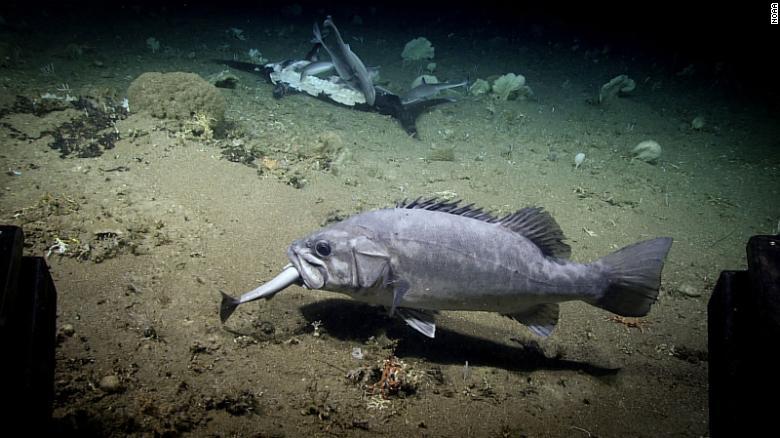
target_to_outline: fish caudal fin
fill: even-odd
[[[222,291],[220,291],[222,298],[220,309],[220,318],[222,323],[225,323],[227,319],[231,316],[240,303],[238,299],[234,298]]]
[[[648,240],[630,245],[604,257],[597,262],[603,265],[608,278],[608,285],[604,293],[598,298],[594,304],[599,307],[621,316],[634,317],[645,316],[657,299],[661,281],[661,273],[666,256],[672,244],[672,238],[665,237]]]

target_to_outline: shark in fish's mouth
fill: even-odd
[[[303,241],[297,240],[288,248],[288,258],[299,274],[305,286],[310,289],[319,289],[323,288],[326,282],[327,271],[324,269],[324,263],[315,255],[319,248],[310,248]],[[326,250],[321,243],[319,250],[326,251],[329,255],[329,246]]]

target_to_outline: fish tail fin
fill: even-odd
[[[225,323],[227,319],[231,316],[240,303],[238,299],[232,297],[224,292],[220,290],[222,297],[220,308],[220,318],[222,323]]]
[[[645,316],[657,299],[661,281],[661,273],[665,259],[672,243],[672,238],[664,237],[639,242],[625,247],[604,257],[597,262],[603,266],[607,275],[608,285],[602,295],[598,297],[594,304],[599,307],[621,316],[634,317]]]

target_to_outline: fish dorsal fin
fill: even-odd
[[[559,319],[559,305],[555,303],[544,304],[536,305],[522,311],[504,315],[525,325],[535,334],[539,336],[546,337],[550,335],[554,329]]]
[[[440,201],[436,198],[426,199],[418,198],[412,201],[404,201],[397,203],[396,208],[411,209],[420,209],[443,212],[475,219],[490,223],[496,223],[522,235],[535,244],[545,256],[564,259],[570,256],[570,247],[563,241],[565,237],[559,226],[549,213],[538,207],[528,207],[500,218],[494,216],[471,204],[460,206],[460,201]]]
[[[569,257],[571,253],[571,248],[564,242],[565,236],[557,223],[551,215],[539,207],[526,207],[514,213],[501,218],[498,222],[503,226],[522,235],[530,240],[540,248],[545,256],[565,259]]]

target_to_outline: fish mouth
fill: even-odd
[[[321,289],[325,285],[327,274],[325,264],[314,255],[312,254],[311,250],[299,241],[295,241],[288,249],[288,257],[290,261],[295,267],[304,283],[305,287],[312,289]]]

